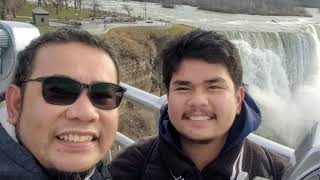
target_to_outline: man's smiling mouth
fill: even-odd
[[[186,117],[187,120],[201,121],[204,120],[210,120],[213,118],[209,116],[189,116],[191,117]]]
[[[90,142],[96,139],[94,136],[90,135],[81,135],[73,134],[69,134],[67,135],[63,135],[57,136],[58,139],[68,142],[78,142],[76,143]]]

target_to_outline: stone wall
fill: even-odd
[[[118,59],[120,74],[120,81],[156,95],[160,96],[159,83],[159,69],[156,56],[159,48],[152,37],[152,33],[135,31],[134,29],[125,29],[115,30],[107,34],[118,53]],[[157,120],[153,113],[149,112],[142,107],[124,100],[120,109],[120,116],[119,131],[127,135],[131,138],[135,139],[146,136],[152,135],[157,133]],[[153,71],[158,71],[154,75]]]
[[[167,40],[169,38],[177,33],[185,32],[185,26],[181,25],[176,27],[133,27],[114,29],[108,32],[106,36],[113,45],[118,53],[118,59],[120,71],[120,81],[148,92],[159,96],[164,94],[164,89],[162,88],[161,69],[161,65],[157,56],[157,54]],[[120,113],[119,131],[133,139],[139,138],[156,134],[158,129],[157,126],[158,118],[152,113],[146,110],[142,107],[136,104],[131,104],[133,103],[125,101],[121,104]],[[191,29],[188,26],[186,29]]]

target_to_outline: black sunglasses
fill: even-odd
[[[26,80],[22,82],[24,83],[32,81],[42,82],[42,94],[45,101],[50,104],[59,105],[70,105],[74,103],[77,99],[81,93],[84,88],[88,88],[88,96],[94,106],[100,109],[106,110],[110,110],[118,107],[119,106],[124,94],[126,91],[126,89],[116,84],[109,83],[105,82],[100,82],[89,84],[85,84],[64,76],[50,76],[46,77],[42,77]]]

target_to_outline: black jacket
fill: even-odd
[[[45,171],[28,150],[12,139],[0,123],[0,179],[7,180],[46,180],[53,179]],[[90,180],[111,180],[110,174],[105,164],[101,163],[97,166],[93,175],[91,176]]]
[[[165,180],[169,179],[178,180],[214,180],[236,179],[239,177],[248,177],[250,180],[257,176],[273,179],[281,179],[284,172],[285,167],[288,163],[287,159],[275,153],[269,151],[246,139],[247,135],[257,129],[261,121],[260,111],[250,96],[246,95],[242,110],[231,128],[226,142],[221,152],[217,158],[206,166],[202,171],[199,171],[191,159],[184,154],[179,141],[179,134],[170,123],[166,106],[161,114],[160,123],[159,136],[152,138],[139,141],[119,154],[119,156],[113,160],[109,166],[109,169],[114,180]]]

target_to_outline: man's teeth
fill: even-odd
[[[208,116],[190,116],[189,119],[192,120],[200,121],[203,120],[208,120],[211,118]]]
[[[73,142],[88,142],[92,141],[93,137],[92,135],[87,135],[83,136],[77,135],[62,135],[57,137],[61,140]]]

